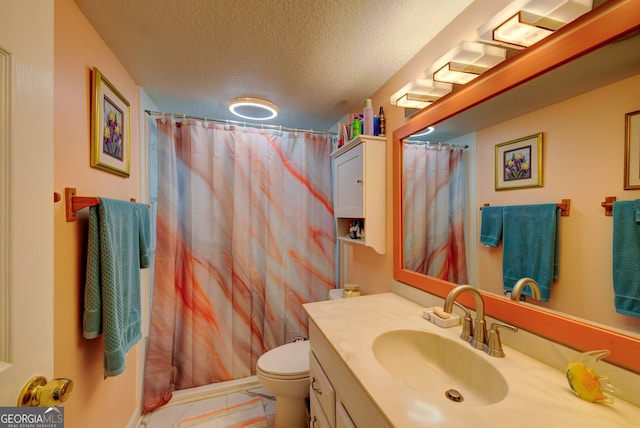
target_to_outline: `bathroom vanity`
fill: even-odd
[[[541,362],[505,345],[505,358],[492,357],[460,340],[461,326],[441,328],[421,317],[424,307],[395,293],[385,293],[354,298],[305,304],[305,309],[309,315],[311,406],[312,427],[438,427],[501,426],[536,427],[542,426],[619,427],[636,427],[640,418],[640,408],[615,396],[613,404],[596,404],[579,399],[570,390],[564,372]],[[504,336],[528,333],[505,332]],[[597,364],[594,371],[601,373]]]

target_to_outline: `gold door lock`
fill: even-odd
[[[29,380],[22,390],[19,396],[17,406],[32,407],[39,406],[50,407],[59,405],[68,399],[73,389],[73,383],[70,379],[64,378],[51,379],[48,383],[45,377],[41,376],[35,376]]]

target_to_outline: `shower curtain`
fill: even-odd
[[[157,122],[158,195],[156,237],[157,242],[148,351],[146,360],[144,390],[144,410],[149,411],[166,403],[173,391],[252,375],[259,356],[268,350],[307,333],[307,318],[301,304],[325,299],[334,284],[335,227],[333,215],[330,156],[330,146],[326,136],[297,132],[268,131],[250,127],[222,125],[204,121],[159,118]]]
[[[465,198],[465,188],[463,154],[462,147],[443,144],[403,144],[404,162],[403,210],[404,216],[404,264],[407,269],[460,284],[467,284],[467,275],[464,234]]]

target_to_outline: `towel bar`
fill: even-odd
[[[555,205],[561,210],[561,216],[568,216],[570,215],[570,211],[571,199],[563,199],[562,198],[561,203]],[[486,203],[482,205],[485,206],[490,206],[490,204]],[[480,210],[482,210],[482,207],[480,207]]]
[[[66,220],[68,222],[73,222],[77,220],[76,212],[81,209],[92,206],[96,206],[100,204],[100,199],[97,197],[92,197],[76,196],[76,188],[65,188],[65,198]],[[60,201],[60,195],[54,192],[54,202]],[[131,198],[130,202],[136,202],[136,198]]]
[[[618,199],[614,196],[607,196],[606,198],[605,196],[605,201],[601,203],[601,205],[605,210],[605,216],[612,216],[613,214],[612,209],[613,211],[613,203]]]

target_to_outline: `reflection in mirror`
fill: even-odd
[[[593,312],[591,300],[599,302],[610,300],[600,287],[592,292],[590,279],[600,278],[599,284],[610,284],[611,276],[606,277],[610,254],[603,253],[600,245],[582,248],[577,251],[567,251],[573,243],[597,229],[610,229],[610,222],[603,224],[599,209],[594,216],[587,215],[593,206],[581,207],[581,190],[588,181],[583,175],[584,169],[601,171],[608,179],[596,178],[586,198],[595,197],[595,191],[600,199],[621,189],[621,178],[612,176],[623,167],[623,130],[620,124],[625,112],[638,109],[638,104],[620,105],[625,103],[619,94],[632,98],[635,83],[628,80],[640,74],[640,35],[622,38],[599,49],[435,125],[427,138],[445,143],[459,143],[461,133],[475,134],[470,144],[477,150],[479,175],[470,174],[467,198],[473,198],[476,191],[481,199],[478,204],[468,204],[464,227],[468,238],[466,247],[467,273],[470,282],[481,289],[503,296],[501,247],[491,250],[479,245],[476,235],[470,232],[474,227],[479,228],[480,216],[478,206],[487,203],[494,205],[522,205],[557,202],[568,196],[582,213],[579,217],[562,218],[559,223],[561,255],[559,282],[548,303],[530,299],[526,301],[551,309],[619,328],[640,332],[640,327],[632,321],[615,315],[615,308],[609,306]],[[493,179],[494,146],[500,142],[535,131],[544,131],[546,185],[537,190],[513,190],[495,193]],[[426,270],[412,258],[418,238],[411,236],[419,228],[410,226],[414,221],[447,209],[435,198],[430,201],[434,206],[427,208],[423,200],[413,201],[414,187],[424,184],[417,180],[407,158],[411,145],[405,140],[403,146],[403,163],[404,268],[413,271],[457,283],[455,272],[436,270]],[[599,123],[598,129],[605,130],[607,136],[619,135],[619,143],[602,153],[594,132],[583,124],[587,123]],[[580,262],[574,259],[588,260],[594,258],[578,273],[573,271]],[[582,275],[579,299],[571,290]],[[604,112],[611,114],[619,110],[620,114],[608,120]],[[558,159],[571,159],[554,167]],[[618,200],[634,197],[628,192]],[[580,226],[584,232],[572,231]],[[407,140],[416,140],[413,133]],[[472,133],[471,124],[478,132]]]
[[[404,185],[403,189],[404,267],[410,270],[459,284],[468,284],[466,260],[464,219],[465,213],[465,172],[464,153],[467,146],[452,144],[431,143],[425,140],[425,132],[410,137],[404,141],[403,149]]]
[[[640,12],[640,5],[624,2],[610,2],[585,15],[585,19],[572,24],[453,93],[415,114],[409,122],[394,133],[394,203],[399,207],[394,213],[394,238],[399,251],[394,252],[394,278],[444,298],[452,287],[452,280],[444,281],[412,269],[405,251],[405,188],[411,186],[403,164],[407,145],[403,141],[431,125],[436,130],[427,138],[444,143],[456,142],[463,136],[472,136],[478,174],[471,172],[467,198],[476,198],[477,202],[466,206],[472,220],[464,226],[471,230],[480,220],[479,205],[522,205],[534,203],[560,202],[564,198],[571,198],[571,217],[564,217],[560,226],[561,239],[560,274],[564,284],[554,288],[553,307],[536,301],[524,303],[508,300],[503,294],[501,278],[502,260],[498,252],[492,253],[497,257],[479,257],[478,233],[471,232],[472,241],[466,244],[469,281],[482,289],[489,315],[527,330],[583,350],[606,346],[612,349],[610,361],[640,372],[640,361],[636,358],[640,350],[640,319],[616,314],[612,307],[611,266],[611,218],[605,217],[600,203],[608,194],[618,196],[618,200],[640,198],[640,191],[623,191],[624,113],[638,109],[640,69],[640,37],[634,34],[640,27],[640,23],[630,16]],[[494,188],[495,144],[541,131],[545,134],[545,186],[541,188],[496,192]],[[613,99],[603,88],[610,87],[618,92]],[[541,121],[545,117],[555,120],[554,125],[546,125]],[[582,160],[566,163],[580,153]],[[582,100],[568,108],[567,103]],[[600,171],[596,175],[585,171]],[[592,236],[588,243],[584,236]],[[535,113],[537,122],[531,121]]]

